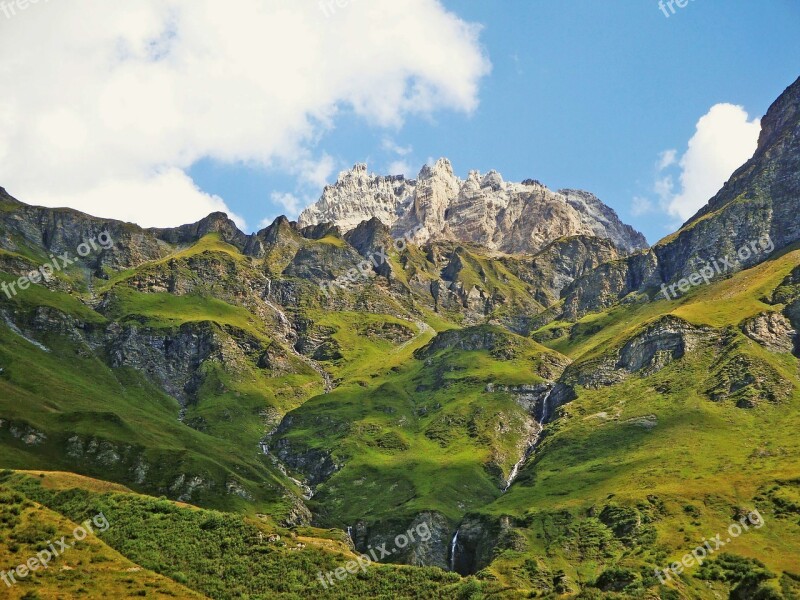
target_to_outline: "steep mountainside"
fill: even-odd
[[[565,293],[564,316],[572,318],[613,305],[632,294],[646,293],[651,297],[662,292],[662,284],[669,286],[702,270],[710,265],[716,278],[763,261],[772,251],[779,252],[800,239],[800,143],[800,78],[779,97],[762,120],[762,131],[755,154],[746,164],[736,171],[718,194],[677,232],[660,241],[651,249],[611,264],[574,283]],[[673,296],[680,293],[673,290],[668,293]]]
[[[300,227],[330,222],[345,232],[374,217],[391,228],[396,238],[411,234],[415,241],[458,241],[508,253],[535,253],[559,237],[594,236],[610,240],[621,253],[627,253],[647,247],[645,238],[629,226],[622,223],[614,211],[587,191],[563,190],[556,194],[537,181],[527,180],[521,183],[506,183],[498,172],[492,171],[484,176],[472,170],[465,181],[454,175],[451,163],[442,157],[432,166],[424,166],[416,180],[408,180],[401,176],[380,176],[368,173],[366,165],[360,164],[341,174],[334,185],[326,187],[320,200],[300,214]]]

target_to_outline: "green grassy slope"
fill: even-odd
[[[791,575],[800,572],[800,445],[796,433],[800,427],[800,370],[795,356],[771,352],[744,336],[738,328],[742,321],[761,312],[783,309],[783,305],[769,305],[768,298],[800,261],[800,252],[794,249],[769,262],[716,283],[678,301],[623,306],[583,319],[554,340],[543,331],[533,334],[581,363],[600,357],[624,343],[656,317],[669,313],[694,323],[717,327],[725,345],[710,341],[653,375],[634,375],[616,386],[578,389],[578,399],[563,407],[559,418],[547,428],[545,439],[511,491],[481,511],[487,518],[512,517],[520,538],[518,550],[504,550],[490,569],[501,581],[524,588],[562,571],[574,589],[595,584],[605,571],[623,569],[633,573],[626,593],[632,597],[659,586],[652,569],[666,567],[720,531],[727,540],[727,527],[749,511],[758,510],[766,523],[725,545],[726,552],[763,561],[774,573],[765,586],[791,589]],[[779,401],[770,401],[764,390],[750,390],[755,408],[739,408],[734,397],[714,403],[708,394],[723,374],[744,364],[756,378],[774,376],[764,388],[789,390]],[[727,593],[727,586],[698,578],[704,571],[691,569],[669,588],[687,598],[710,598]],[[662,598],[672,592],[662,588]]]
[[[342,387],[328,395],[315,397],[289,414],[292,428],[275,439],[289,444],[296,454],[315,449],[331,454],[343,467],[319,489],[313,505],[328,523],[342,527],[360,520],[371,523],[388,517],[409,519],[421,511],[438,510],[455,524],[466,513],[501,495],[501,485],[521,455],[531,427],[531,418],[508,391],[487,392],[488,384],[498,386],[533,385],[544,382],[543,372],[564,360],[531,341],[495,328],[476,328],[471,331],[493,330],[507,346],[488,350],[441,349],[429,356],[410,357],[411,346],[388,351],[374,366],[381,370]]]

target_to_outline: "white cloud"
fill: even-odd
[[[653,202],[648,199],[644,197],[637,196],[633,198],[631,209],[631,213],[635,216],[641,216],[653,212],[655,209]]]
[[[291,193],[280,193],[274,192],[270,195],[273,202],[282,206],[289,217],[296,217],[303,208],[299,199]]]
[[[413,148],[411,145],[403,147],[399,145],[390,138],[384,138],[382,141],[382,148],[387,152],[395,154],[399,156],[407,156],[413,152]]]
[[[479,30],[446,10],[438,0],[377,0],[355,4],[326,17],[316,2],[287,2],[283,0],[241,0],[233,7],[211,0],[141,0],[135,4],[94,0],[44,3],[5,22],[0,40],[0,89],[6,90],[0,110],[0,183],[25,202],[52,205],[66,205],[144,224],[175,225],[196,219],[196,214],[226,208],[223,199],[202,193],[185,174],[186,169],[202,158],[285,169],[310,186],[326,181],[336,166],[329,156],[314,157],[319,136],[334,127],[338,112],[348,107],[371,125],[396,128],[410,115],[426,115],[438,110],[472,111],[477,107],[479,82],[491,67],[478,42]]]
[[[316,160],[309,158],[303,159],[292,165],[287,165],[287,170],[297,176],[301,187],[309,188],[315,192],[319,192],[321,188],[326,185],[336,166],[334,159],[329,155],[325,153],[322,157]]]
[[[661,171],[673,165],[677,162],[677,150],[671,149],[662,152],[659,156],[657,167],[659,171]]]
[[[403,175],[407,177],[407,178],[412,177],[413,168],[408,161],[403,160],[393,161],[393,162],[389,164],[387,171],[387,175]]]
[[[37,196],[37,204],[52,207],[70,207],[95,216],[133,222],[145,227],[167,227],[179,224],[196,222],[213,212],[226,212],[240,229],[246,229],[245,220],[229,210],[220,197],[203,193],[181,169],[172,168],[148,177],[128,179],[117,178],[97,181],[85,191],[60,193],[42,192]]]
[[[273,204],[279,206],[283,209],[280,214],[287,217],[292,220],[296,219],[305,205],[309,204],[313,201],[309,198],[302,202],[295,194],[280,192],[274,192],[270,194],[270,199]],[[272,224],[278,215],[277,214],[263,218],[259,224],[259,229],[265,228]]]
[[[738,167],[742,166],[755,152],[760,131],[760,119],[750,120],[743,107],[730,104],[717,104],[698,121],[695,134],[689,142],[687,151],[680,159],[680,190],[673,192],[674,181],[668,176],[659,179],[657,192],[665,199],[668,212],[685,220],[689,219],[715,195]],[[664,160],[665,152],[660,159],[662,170],[675,161]]]

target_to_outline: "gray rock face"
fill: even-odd
[[[284,438],[278,440],[271,450],[279,460],[295,471],[303,474],[310,486],[315,486],[327,480],[342,467],[335,462],[329,452],[317,449],[311,449],[303,451],[295,450],[288,439]]]
[[[159,259],[167,253],[167,249],[155,236],[138,227],[124,223],[94,218],[71,209],[51,209],[26,205],[14,199],[0,188],[0,203],[11,206],[12,211],[0,210],[0,247],[13,252],[19,251],[20,245],[45,250],[48,254],[61,255],[66,252],[75,259],[78,246],[92,239],[97,240],[101,234],[108,233],[115,244],[109,249],[103,249],[98,245],[98,249],[80,262],[88,268],[98,272],[104,266],[114,269],[122,269],[137,265],[149,260]]]
[[[466,351],[486,350],[497,356],[504,356],[508,358],[513,358],[513,346],[510,342],[510,336],[490,327],[475,327],[464,330],[455,330],[442,332],[431,341],[429,345],[417,352],[417,358],[427,358],[442,350],[449,349],[454,349]]]
[[[680,359],[688,352],[694,349],[700,342],[701,338],[706,337],[703,333],[709,331],[705,328],[696,328],[681,320],[673,317],[665,317],[646,329],[642,334],[631,340],[621,349],[616,368],[634,372],[646,370],[650,372],[657,372],[672,361]]]
[[[620,348],[610,350],[598,358],[582,362],[566,370],[560,383],[572,386],[577,385],[595,389],[612,385],[623,381],[635,373],[650,375],[658,372],[668,365],[696,348],[702,343],[714,340],[717,336],[710,327],[696,327],[681,319],[671,316],[666,316],[650,324],[631,338]]]
[[[472,170],[465,181],[457,177],[448,159],[440,159],[432,166],[424,166],[416,180],[368,174],[366,165],[360,164],[340,175],[335,185],[326,187],[320,200],[300,214],[299,227],[305,227],[326,222],[333,222],[344,232],[350,231],[363,221],[376,218],[392,229],[393,236],[399,237],[419,226],[414,238],[417,242],[449,240],[475,244],[507,253],[535,253],[558,238],[580,235],[609,239],[624,254],[648,247],[642,235],[620,221],[615,212],[590,193],[572,190],[554,192],[532,179],[519,184],[506,182],[498,172],[492,171],[485,175]]]
[[[536,300],[547,307],[558,301],[563,291],[576,280],[590,273],[602,265],[619,259],[621,255],[611,241],[597,237],[576,236],[578,237],[561,238],[550,244],[532,259],[531,283],[535,284],[537,292]]]
[[[507,517],[501,517],[495,520],[482,516],[469,515],[459,524],[458,535],[458,541],[453,562],[454,570],[463,575],[473,574],[489,565],[495,557],[496,553],[503,550],[512,550],[518,552],[522,552],[528,549],[527,540],[519,532],[515,531],[513,521]]]
[[[452,526],[443,514],[432,511],[427,511],[418,514],[410,520],[400,518],[371,525],[363,521],[356,523],[353,529],[354,544],[357,551],[368,555],[370,549],[384,548],[392,553],[391,558],[384,559],[391,562],[419,566],[435,566],[445,569],[449,568],[448,558],[449,544],[452,537]],[[380,558],[380,552],[375,554]]]
[[[410,204],[409,199],[416,185],[415,181],[408,181],[402,176],[377,177],[368,173],[366,164],[356,164],[352,170],[341,173],[335,185],[327,186],[318,202],[304,211],[299,220],[300,228],[327,222],[334,223],[344,232],[350,231],[363,221],[376,217],[389,226],[399,219],[398,207],[408,208]]]
[[[110,365],[115,368],[125,366],[135,368],[157,382],[161,388],[185,405],[193,398],[193,392],[200,387],[201,377],[198,371],[203,362],[222,351],[222,344],[215,334],[211,325],[207,323],[201,324],[187,324],[174,331],[163,332],[133,327],[122,328],[116,325],[109,326],[105,343]]]
[[[796,332],[789,321],[784,315],[774,312],[765,312],[745,322],[742,327],[743,333],[772,352],[791,353],[795,348]]]
[[[606,205],[593,194],[580,190],[565,189],[558,192],[566,198],[569,205],[577,211],[583,223],[592,230],[597,237],[611,240],[619,247],[628,253],[637,250],[647,248],[647,242],[643,235],[630,226],[621,222],[615,211]],[[620,246],[617,240],[630,240],[627,246]]]
[[[562,316],[568,320],[576,320],[588,313],[613,306],[635,292],[648,286],[655,286],[658,280],[658,260],[651,250],[629,256],[623,259],[602,264],[570,284],[562,293],[564,300]]]
[[[247,243],[248,236],[241,232],[232,220],[223,212],[213,213],[196,223],[181,226],[174,228],[148,230],[157,238],[172,244],[181,245],[189,244],[211,233],[219,233],[222,240],[236,247],[243,248]]]

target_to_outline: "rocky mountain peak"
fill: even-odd
[[[334,185],[326,187],[320,199],[299,216],[300,228],[325,222],[334,223],[345,233],[354,229],[363,221],[376,218],[392,230],[394,237],[401,237],[413,230],[415,241],[462,241],[509,253],[535,253],[560,237],[580,235],[608,239],[624,254],[648,247],[644,236],[620,221],[615,212],[590,193],[573,190],[554,192],[536,180],[528,179],[521,183],[506,182],[499,172],[492,170],[484,175],[473,169],[464,181],[456,175],[448,158],[440,158],[434,164],[423,166],[416,180],[408,180],[401,176],[382,176],[370,173],[366,164],[359,164],[341,174]]]
[[[418,179],[423,180],[433,178],[438,176],[447,178],[451,178],[455,177],[451,162],[446,158],[440,158],[432,165],[424,165],[419,172]]]
[[[176,244],[185,244],[192,243],[210,233],[218,233],[224,241],[238,247],[244,244],[247,236],[241,232],[233,221],[224,212],[214,212],[195,223],[172,228],[155,228],[151,230],[159,239]]]
[[[800,77],[772,104],[762,121],[762,130],[759,139],[757,151],[761,151],[772,144],[780,133],[786,131],[787,125],[798,124],[800,112]]]

